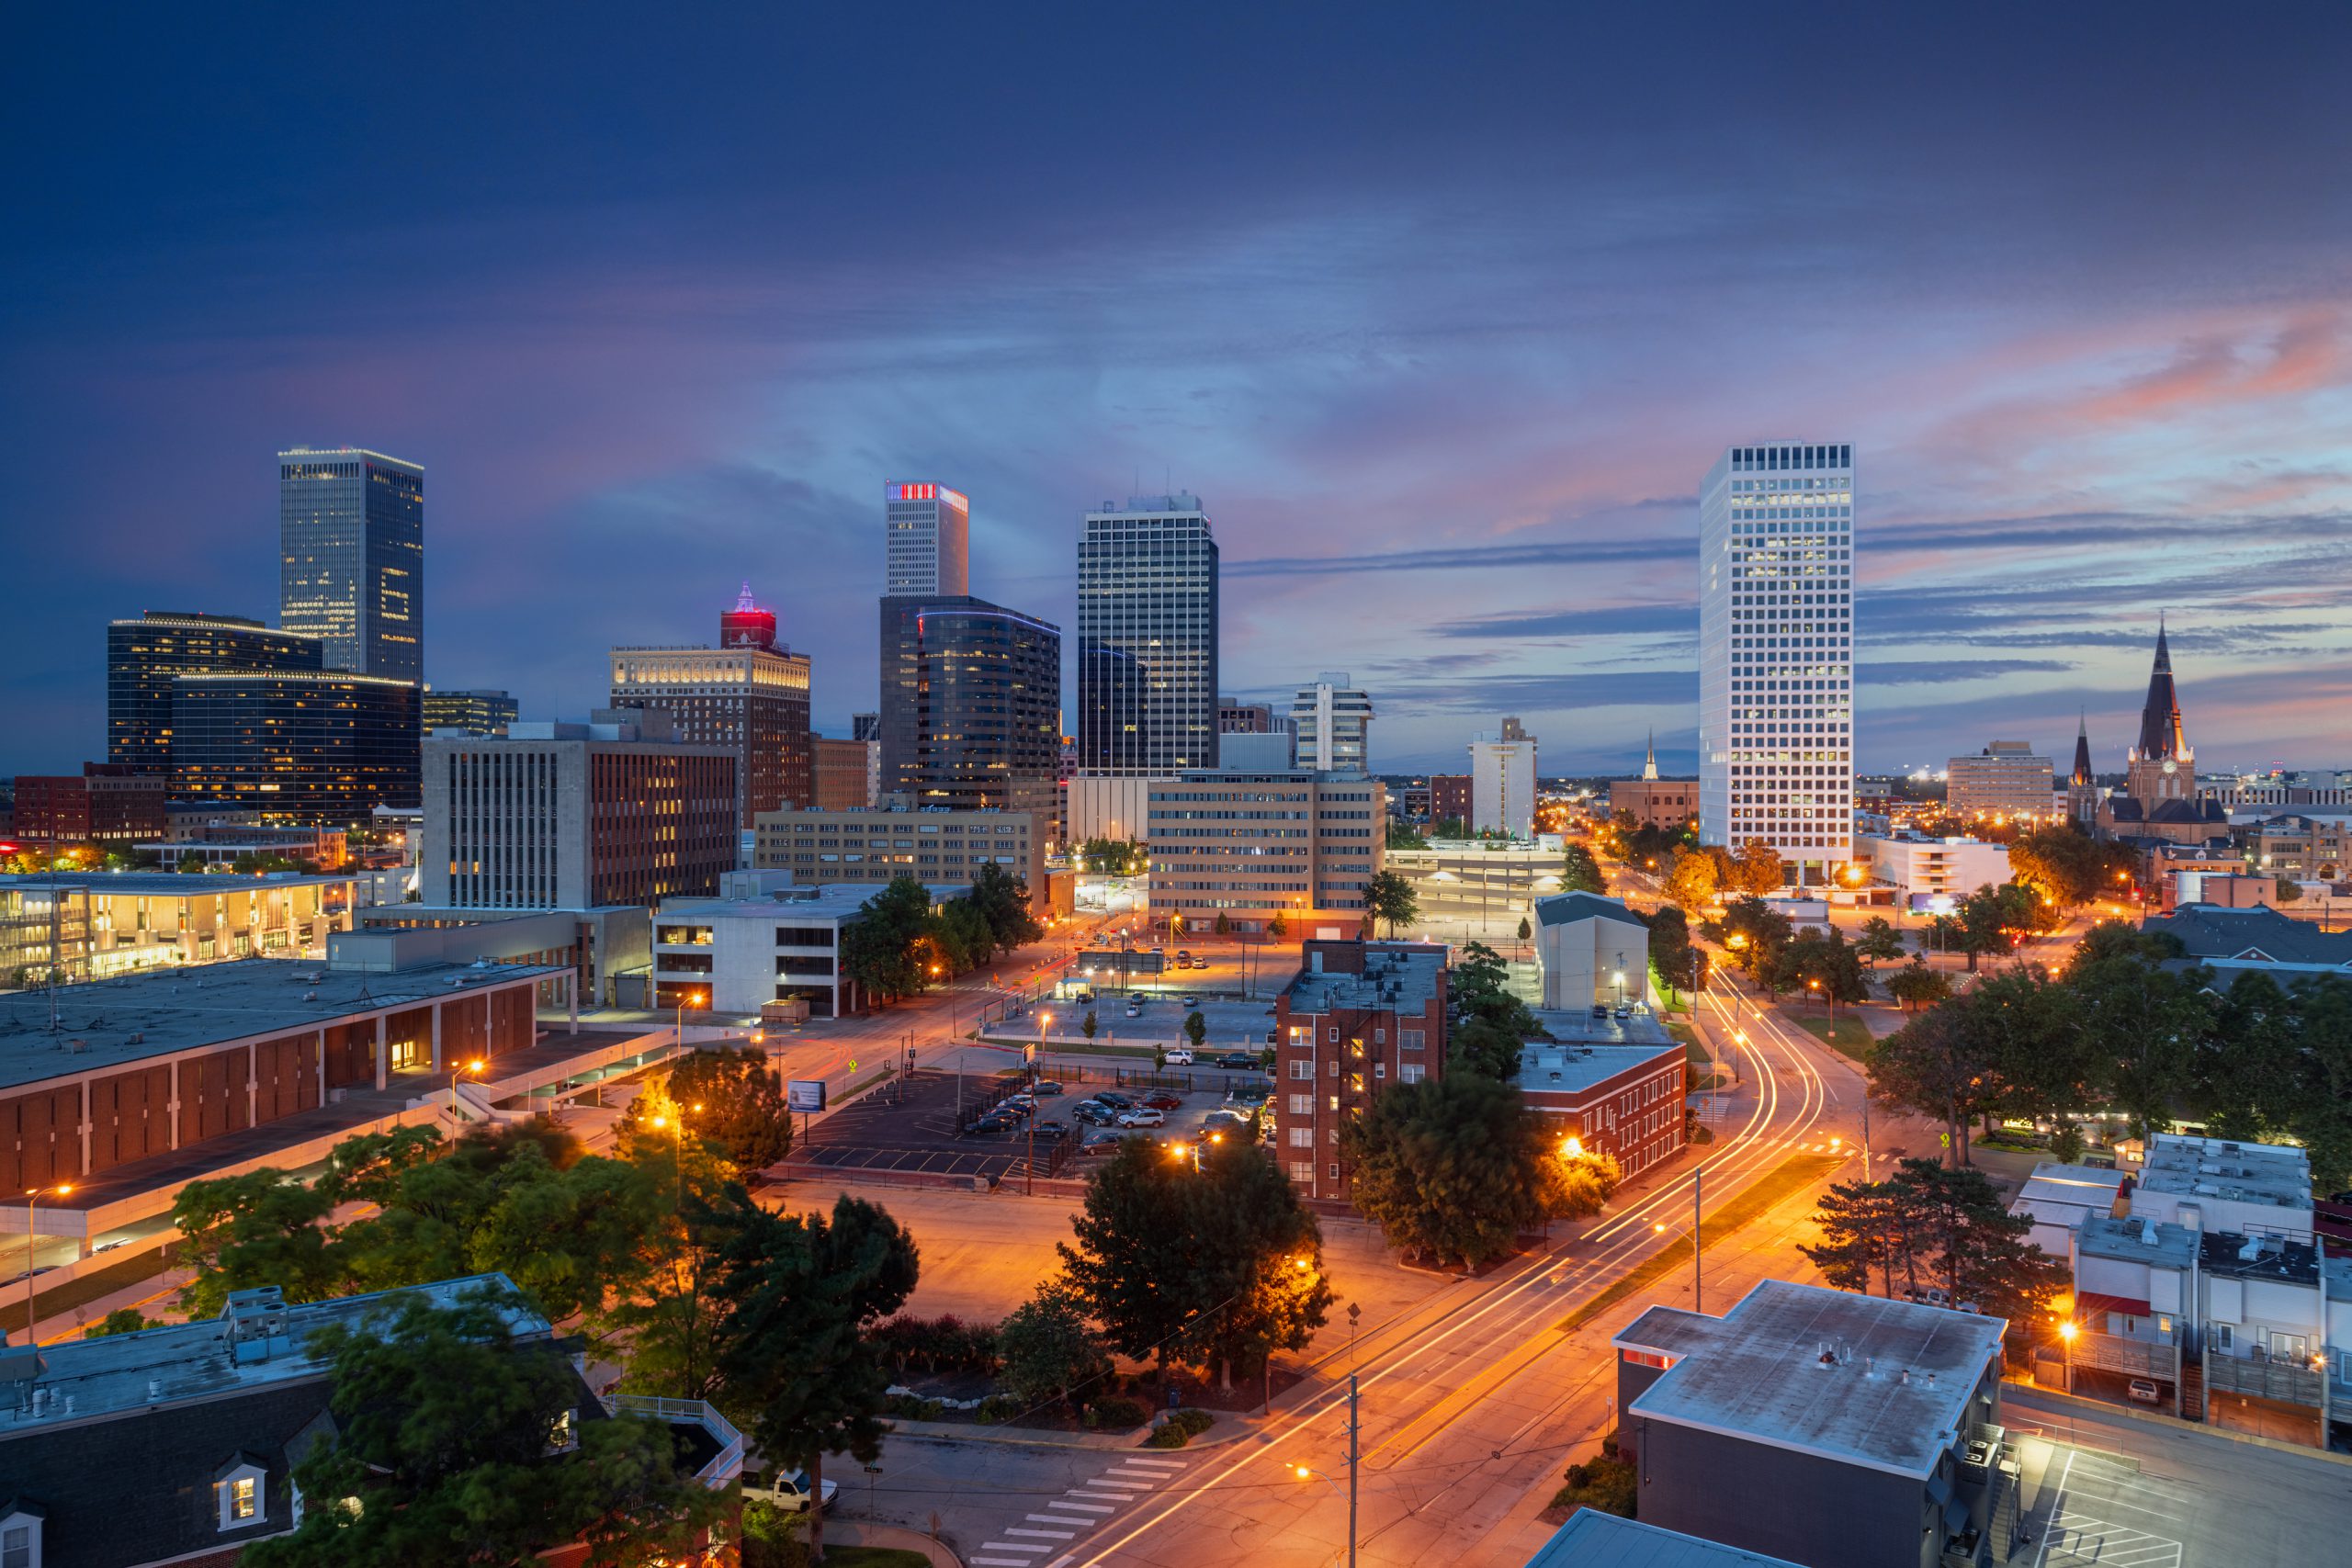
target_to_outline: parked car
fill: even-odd
[[[1081,1157],[1108,1156],[1116,1154],[1125,1139],[1115,1134],[1089,1134],[1079,1149]]]
[[[1239,1070],[1253,1070],[1259,1067],[1260,1060],[1254,1054],[1244,1052],[1230,1052],[1216,1058],[1216,1066],[1223,1068]]]
[[[1126,1006],[1125,1015],[1130,1018],[1139,1018],[1142,1010],[1140,1004],[1132,1001]]]
[[[1114,1123],[1117,1112],[1110,1108],[1092,1101],[1081,1101],[1072,1106],[1071,1114],[1077,1121],[1092,1126],[1106,1127]]]
[[[1607,1005],[1596,1003],[1590,1008],[1590,1016],[1595,1020],[1606,1020],[1609,1016],[1610,1010]]]
[[[1133,1098],[1115,1091],[1105,1090],[1097,1092],[1092,1098],[1098,1102],[1117,1111],[1129,1110],[1136,1102]]]
[[[1162,1090],[1145,1095],[1139,1102],[1140,1108],[1165,1111],[1178,1110],[1182,1102],[1180,1096]]]
[[[1148,993],[1140,989],[1130,990],[1129,999],[1132,1003],[1140,1004],[1148,999]]]
[[[1174,956],[1180,965],[1189,965],[1193,959],[1193,955],[1189,950],[1178,950]]]
[[[788,1470],[747,1471],[743,1477],[742,1491],[745,1497],[762,1499],[787,1512],[806,1512],[810,1506],[811,1495],[806,1472],[795,1466]],[[829,1509],[838,1495],[839,1483],[829,1479],[823,1483],[820,1498],[818,1503],[820,1509]]]
[[[971,1130],[976,1136],[996,1136],[1010,1134],[1020,1125],[1019,1118],[1006,1114],[1000,1111],[990,1111],[976,1120]]]
[[[1121,1128],[1156,1128],[1165,1125],[1166,1116],[1160,1110],[1149,1108],[1137,1108],[1122,1112],[1117,1119],[1117,1125]]]
[[[1187,995],[1182,998],[1181,1005],[1188,1010],[1196,1010],[1199,1005],[1199,998],[1195,995]]]
[[[1632,1017],[1632,1010],[1626,1007],[1621,1006],[1613,1010],[1612,1016],[1616,1021],[1626,1021]]]
[[[1049,1098],[1060,1096],[1066,1093],[1066,1087],[1057,1080],[1045,1079],[1034,1084],[1032,1093],[1038,1098]]]
[[[1057,1119],[1047,1119],[1034,1122],[1031,1129],[1037,1136],[1058,1138],[1067,1134],[1070,1130],[1069,1125]]]
[[[2157,1384],[2150,1379],[2135,1378],[2131,1381],[2127,1388],[2131,1401],[2153,1404],[2159,1402],[2159,1393]]]
[[[1083,1005],[1091,1005],[1095,999],[1094,995],[1091,989],[1081,989],[1073,993],[1071,999],[1076,1003]]]
[[[1165,1054],[1166,1063],[1170,1066],[1193,1066],[1195,1060],[1194,1051],[1186,1047],[1179,1047],[1168,1050]]]

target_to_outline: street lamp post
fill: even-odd
[[[1357,1568],[1358,1473],[1360,1466],[1360,1428],[1357,1375],[1351,1371],[1348,1382],[1348,1422],[1346,1429],[1349,1441],[1347,1460],[1349,1474],[1348,1500],[1347,1562],[1349,1568]],[[1294,1465],[1294,1472],[1299,1480],[1321,1479],[1337,1493],[1337,1483],[1326,1473],[1303,1464]]]
[[[688,1006],[704,1006],[707,1002],[707,996],[689,990],[681,994],[676,1011],[675,1035],[677,1047],[682,1051],[684,1047],[683,1024],[683,1014]]]
[[[450,1089],[451,1097],[450,1111],[454,1129],[459,1119],[458,1084],[461,1078],[469,1072],[479,1075],[484,1070],[485,1063],[478,1058],[459,1065],[453,1072]]]
[[[35,1216],[37,1197],[45,1190],[36,1187],[25,1192],[28,1211],[27,1248],[28,1267],[26,1278],[28,1319],[27,1348],[37,1348],[37,1282],[33,1271],[35,1265]],[[62,1183],[47,1190],[52,1197],[62,1198],[73,1190],[71,1184]]]
[[[2072,1347],[2078,1332],[2078,1325],[2069,1319],[2059,1325],[2059,1332],[2064,1356],[2064,1387],[2066,1393],[2072,1394]]]

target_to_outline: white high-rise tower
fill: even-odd
[[[1770,844],[1804,882],[1822,881],[1852,853],[1853,750],[1852,460],[1850,446],[1776,443],[1731,448],[1709,469],[1701,495],[1701,836],[1736,853],[1753,840]]]
[[[886,486],[886,596],[960,596],[968,594],[968,500],[963,493],[939,483],[893,481]]]

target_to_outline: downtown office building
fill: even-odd
[[[1076,765],[1082,773],[1158,778],[1217,765],[1219,755],[1218,641],[1219,558],[1209,518],[1197,496],[1181,493],[1131,497],[1124,508],[1110,503],[1085,515],[1078,553],[1079,699]]]
[[[149,773],[166,774],[171,769],[175,677],[185,674],[280,672],[318,672],[322,670],[322,645],[317,637],[270,628],[256,620],[229,615],[149,611],[140,616],[110,622],[107,628],[107,761]]]
[[[284,630],[321,638],[324,668],[420,683],[424,677],[423,472],[419,466],[359,448],[294,448],[278,453],[281,552],[280,624]]]
[[[891,482],[886,486],[886,594],[889,596],[959,596],[968,593],[968,497],[946,486],[927,482]]]
[[[967,810],[1002,809],[1029,813],[1039,823],[1041,840],[1059,840],[1061,638],[1054,625],[967,595],[952,597],[886,598],[881,602],[879,758],[876,801],[903,794],[917,807]]]
[[[1707,473],[1701,491],[1701,837],[1736,852],[1755,840],[1771,845],[1803,882],[1821,881],[1851,857],[1853,795],[1853,470],[1850,446],[1778,443],[1729,448]]]

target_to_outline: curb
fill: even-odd
[[[2080,1410],[2087,1414],[2121,1416],[2154,1427],[2225,1440],[2323,1461],[2352,1469],[2352,1455],[2238,1431],[2228,1427],[2171,1416],[2020,1382],[2015,1385],[2030,1393],[2035,1399],[2047,1401],[2064,1410]],[[2020,1407],[2031,1410],[2031,1404]]]

